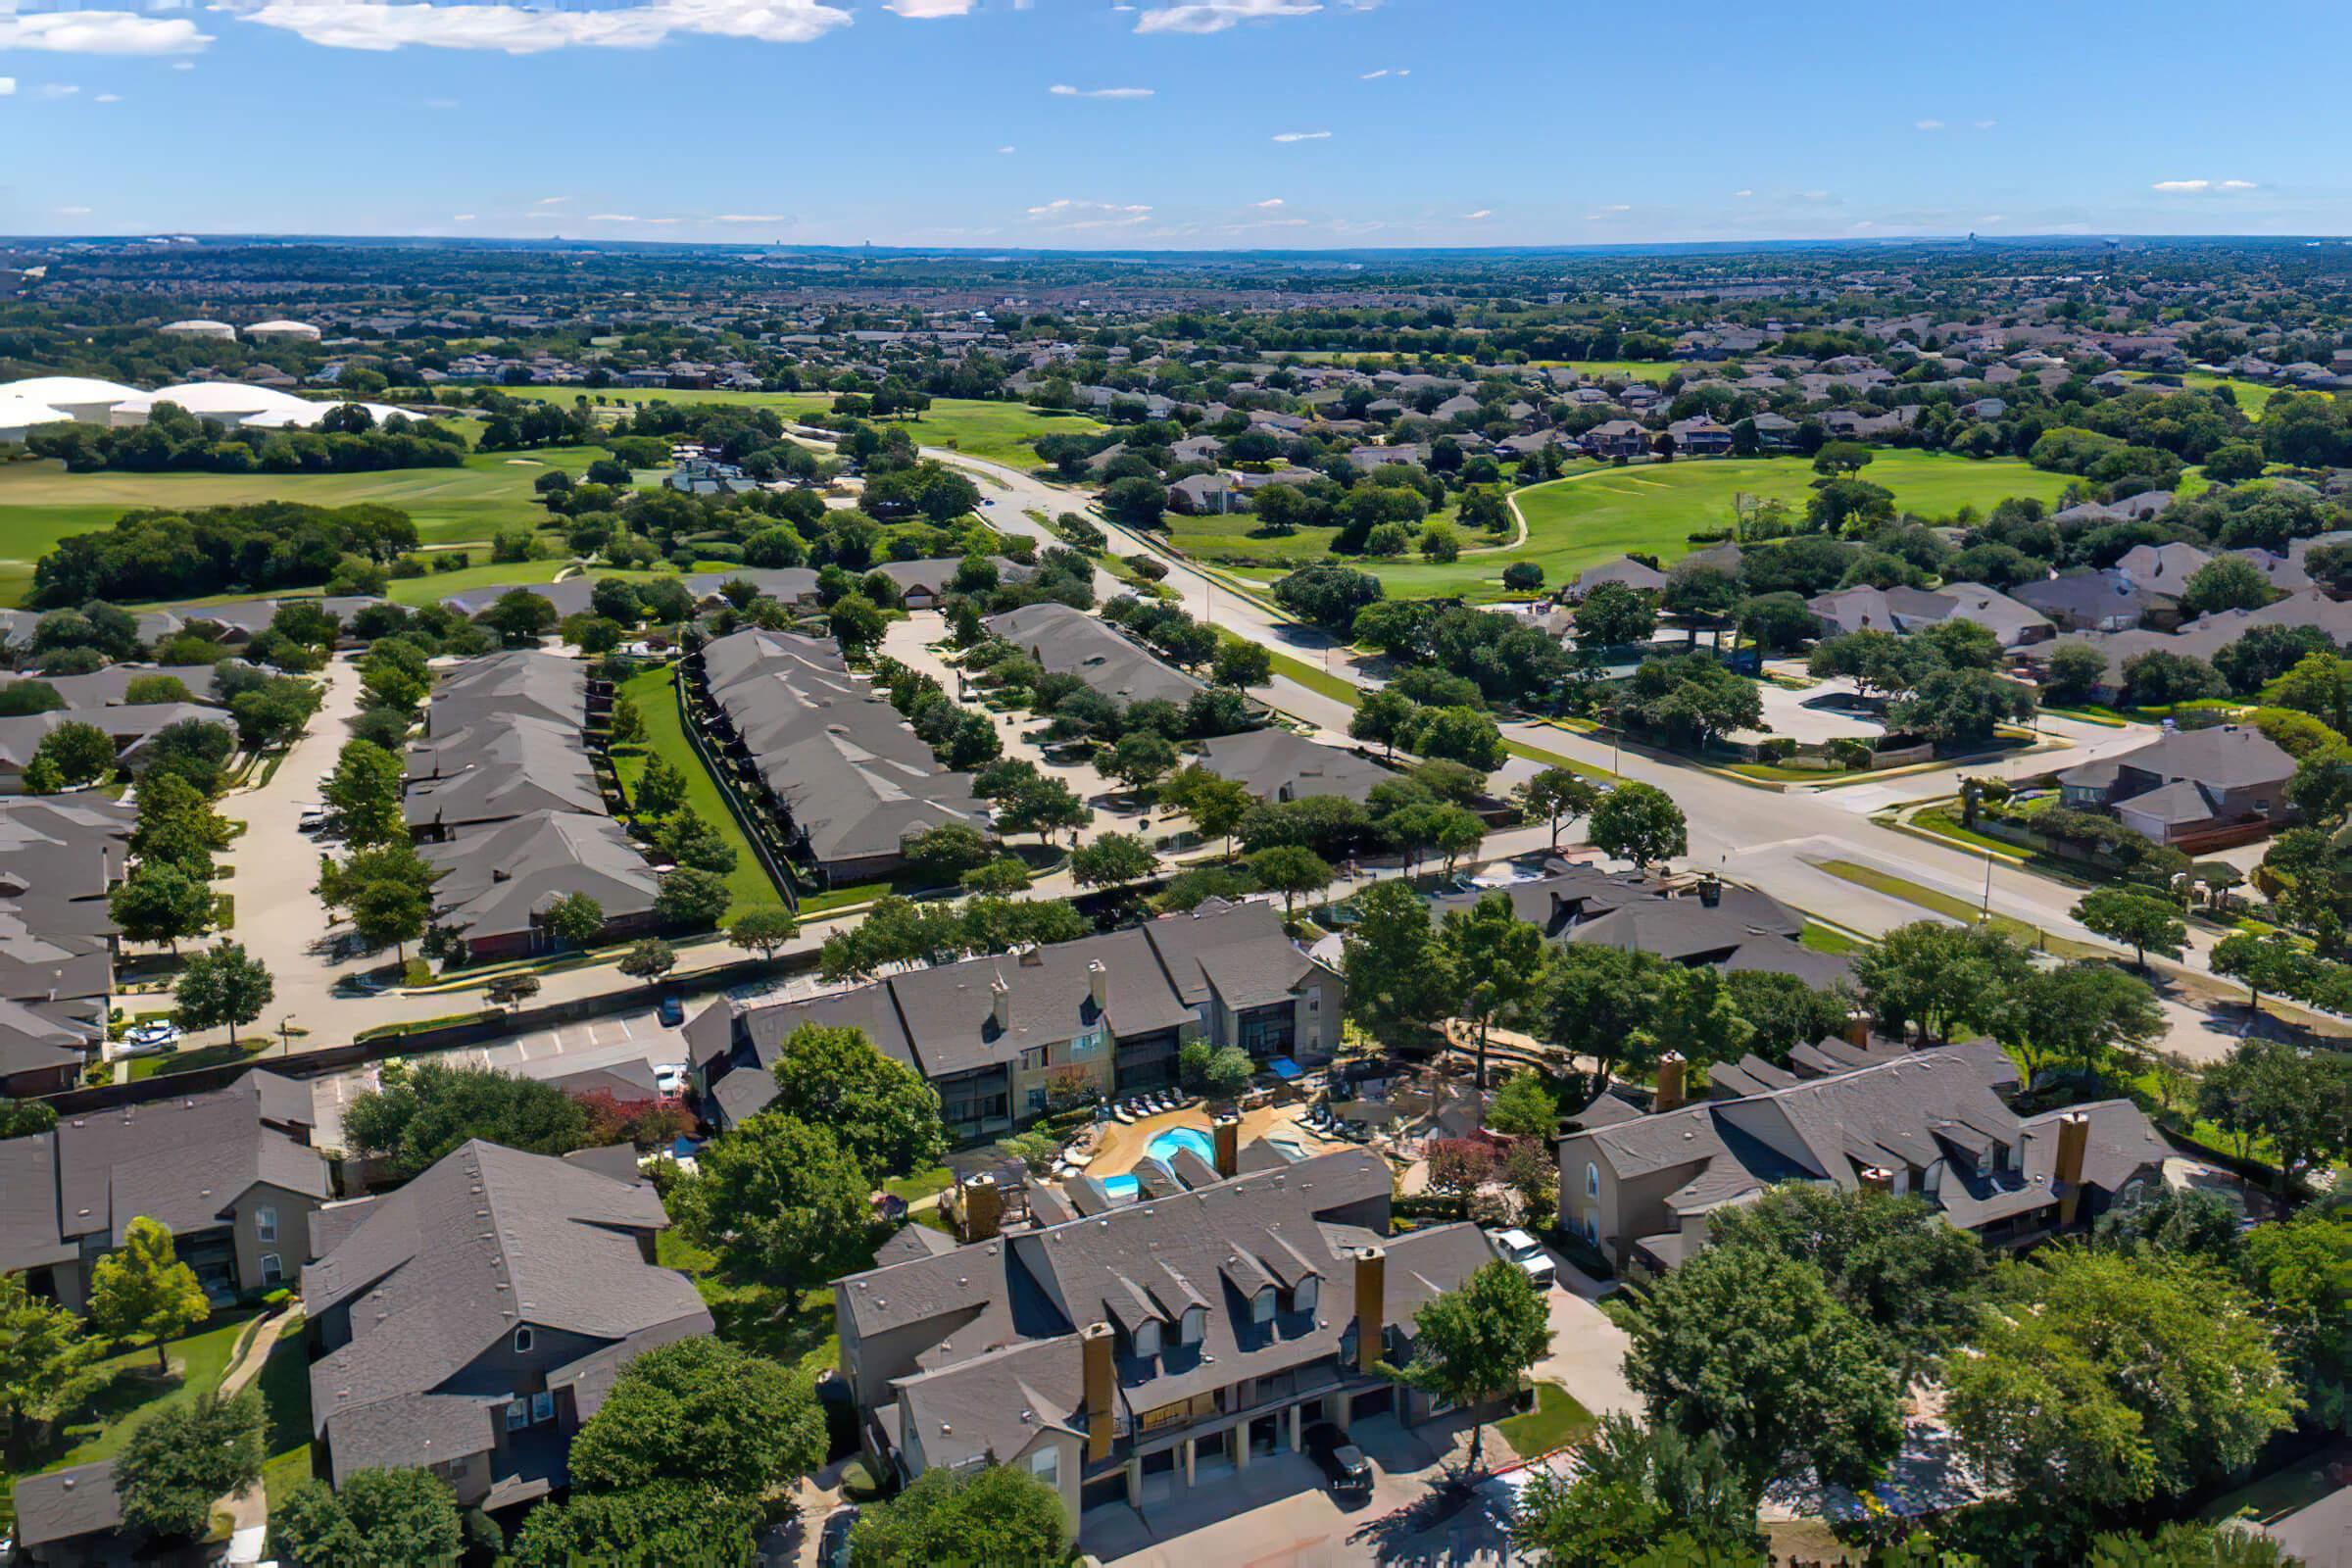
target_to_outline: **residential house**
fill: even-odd
[[[551,951],[561,944],[545,925],[545,916],[560,900],[576,895],[593,899],[607,920],[599,944],[654,933],[658,878],[626,832],[609,814],[544,808],[497,822],[471,825],[419,851],[437,875],[431,890],[433,926],[463,941],[469,961],[503,960]]]
[[[1273,804],[1315,796],[1335,796],[1365,802],[1376,785],[1399,776],[1359,752],[1322,744],[1281,728],[1271,727],[1210,739],[1200,745],[1200,764],[1209,772],[1242,783],[1253,797]]]
[[[1572,601],[1579,601],[1604,583],[1615,582],[1643,593],[1656,594],[1662,592],[1667,582],[1666,573],[1643,563],[1626,557],[1584,570],[1566,589],[1565,596]]]
[[[1205,688],[1200,680],[1161,662],[1093,614],[1059,603],[1040,602],[989,617],[984,623],[990,633],[1019,648],[1049,673],[1074,675],[1092,689],[1123,705],[1146,700],[1163,700],[1182,706]]]
[[[15,1546],[28,1562],[50,1568],[136,1559],[128,1555],[145,1543],[125,1532],[122,1507],[116,1480],[116,1461],[108,1459],[22,1477],[13,1486]]]
[[[1013,1465],[1053,1486],[1083,1550],[1094,1520],[1129,1526],[1148,1501],[1211,1496],[1261,1456],[1298,1449],[1307,1425],[1328,1420],[1345,1430],[1384,1415],[1414,1423],[1432,1412],[1427,1396],[1403,1390],[1376,1367],[1410,1357],[1413,1314],[1495,1256],[1476,1226],[1451,1223],[1391,1235],[1392,1173],[1374,1153],[1350,1150],[1293,1162],[1220,1143],[1216,1166],[1185,1154],[1194,1177],[1149,1198],[1000,1233],[983,1223],[974,1243],[937,1253],[928,1249],[833,1283],[842,1366],[866,1452],[878,1470],[904,1481],[935,1468]],[[984,1219],[995,1194],[980,1187]]]
[[[1675,454],[1687,457],[1718,457],[1730,455],[1733,443],[1732,431],[1708,416],[1701,416],[1673,421],[1667,426],[1667,435],[1673,439]]]
[[[1750,1200],[1772,1184],[1797,1181],[1918,1196],[1949,1222],[1995,1246],[2022,1246],[2053,1234],[2081,1231],[2111,1206],[2132,1204],[2159,1182],[2170,1148],[2134,1104],[2121,1098],[2024,1117],[2009,1102],[2018,1087],[2016,1068],[1996,1046],[1984,1042],[1877,1058],[1863,1052],[1861,1064],[1690,1104],[1683,1102],[1684,1064],[1671,1054],[1662,1065],[1654,1112],[1584,1127],[1560,1139],[1560,1223],[1605,1253],[1618,1268],[1664,1272],[1707,1244],[1715,1212]]]
[[[0,798],[0,1095],[14,1098],[52,1093],[74,1086],[89,1058],[103,1049],[112,994],[117,934],[107,897],[124,874],[134,810],[99,793],[64,796]]]
[[[2225,830],[2274,824],[2292,814],[2285,791],[2296,770],[2296,760],[2255,728],[2227,723],[2204,729],[2177,731],[2134,751],[2081,764],[2058,773],[2064,805],[2078,809],[2108,809],[2123,823],[2162,844],[2197,839]]]
[[[1803,947],[1804,916],[1760,891],[1709,878],[1686,888],[1638,873],[1617,874],[1578,865],[1560,873],[1490,889],[1443,895],[1431,902],[1434,915],[1466,910],[1495,891],[1509,898],[1515,917],[1536,924],[1552,943],[1592,943],[1645,953],[1687,965],[1705,964],[1729,972],[1746,969],[1791,974],[1820,989],[1846,981],[1851,969],[1846,959]]]
[[[835,882],[852,882],[889,875],[905,864],[905,840],[936,826],[957,822],[987,831],[985,808],[972,792],[970,775],[947,768],[882,693],[849,669],[833,644],[783,632],[745,630],[710,642],[686,661],[685,676],[709,704],[710,737],[734,761],[739,774],[757,784],[795,848],[820,875]]]
[[[0,717],[0,795],[24,794],[24,774],[47,735],[68,722],[93,725],[105,733],[122,761],[133,761],[153,736],[176,723],[193,720],[226,724],[227,715],[218,707],[176,702],[63,710]]]
[[[742,1121],[774,1098],[770,1069],[785,1038],[802,1023],[859,1027],[882,1053],[919,1070],[939,1088],[949,1128],[959,1138],[1002,1132],[1040,1113],[1056,1084],[1084,1085],[1107,1097],[1162,1089],[1176,1082],[1178,1052],[1188,1039],[1240,1047],[1256,1059],[1322,1060],[1339,1043],[1343,994],[1340,975],[1312,959],[1286,936],[1271,905],[1211,902],[1197,909],[1083,940],[916,969],[829,995],[770,1004],[714,1003],[686,1026],[694,1076],[707,1117],[723,1125]]]
[[[2010,598],[2046,617],[2058,629],[2080,632],[2120,632],[2139,626],[2143,619],[2168,620],[2178,613],[2178,593],[2150,588],[2116,571],[2082,569],[2017,584],[2010,591]]]
[[[2045,615],[2026,604],[1982,584],[1958,582],[1932,591],[1900,586],[1882,589],[1866,586],[1832,591],[1807,600],[1807,608],[1823,624],[1827,636],[1873,628],[1906,634],[1951,619],[1967,620],[1985,626],[2006,649],[2048,640],[2055,635],[2055,626]]]
[[[303,1270],[315,1469],[339,1486],[363,1468],[425,1468],[450,1485],[460,1505],[499,1511],[564,1487],[571,1437],[597,1412],[626,1364],[647,1350],[712,1331],[713,1322],[690,1280],[655,1263],[656,1238],[669,1220],[650,1184],[474,1139],[394,1193],[324,1208],[316,1217],[319,1257]]]
[[[1170,509],[1180,514],[1199,515],[1221,515],[1237,509],[1241,493],[1230,477],[1220,473],[1189,475],[1168,487]]]
[[[313,1115],[309,1086],[258,1069],[218,1090],[63,1116],[50,1132],[0,1142],[0,1175],[12,1201],[0,1207],[0,1271],[25,1273],[30,1290],[79,1311],[85,1306],[91,1268],[100,1256],[121,1247],[132,1220],[147,1216],[172,1228],[179,1260],[190,1264],[212,1299],[224,1302],[285,1283],[310,1252],[310,1216],[332,1195],[328,1164],[309,1144]]]
[[[1587,453],[1596,458],[1629,460],[1642,456],[1649,450],[1649,435],[1645,428],[1634,420],[1621,418],[1601,422],[1584,433],[1582,443]]]

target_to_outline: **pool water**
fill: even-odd
[[[1156,1134],[1149,1142],[1146,1152],[1148,1155],[1165,1162],[1172,1161],[1179,1151],[1189,1149],[1213,1167],[1215,1159],[1214,1144],[1209,1134],[1194,1127],[1174,1127]]]
[[[1101,1183],[1106,1194],[1115,1200],[1126,1200],[1136,1199],[1140,1194],[1140,1182],[1132,1173],[1102,1178]]]

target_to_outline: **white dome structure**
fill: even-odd
[[[147,393],[135,393],[112,409],[108,422],[120,427],[145,424],[158,405],[172,403],[209,423],[266,428],[314,428],[340,403],[306,400],[271,388],[231,381],[181,383]],[[401,411],[386,405],[361,404],[378,422]]]
[[[320,329],[313,324],[287,319],[273,319],[253,324],[244,329],[247,339],[263,338],[307,341],[318,341],[321,336]]]
[[[88,422],[106,422],[109,411],[121,402],[140,395],[136,388],[103,379],[72,376],[44,376],[0,383],[0,402],[41,404],[55,411],[51,418],[74,418]]]
[[[158,329],[164,333],[222,340],[234,340],[237,335],[236,328],[229,323],[202,318],[193,318],[169,323]]]

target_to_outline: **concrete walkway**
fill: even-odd
[[[287,1323],[301,1315],[300,1301],[292,1300],[259,1320],[248,1345],[224,1376],[219,1389],[223,1400],[241,1393],[257,1379]],[[263,1483],[258,1479],[243,1490],[215,1501],[214,1514],[228,1513],[239,1545],[253,1548],[252,1556],[232,1552],[231,1561],[259,1561],[260,1539],[251,1533],[267,1530],[268,1500]]]

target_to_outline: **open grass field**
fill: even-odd
[[[2272,399],[2284,390],[2268,384],[2202,371],[2186,371],[2180,376],[2180,385],[2192,392],[2206,392],[2218,387],[2228,388],[2233,395],[2237,405],[2252,420],[2259,421]],[[2146,379],[2143,373],[2134,376],[2135,379]]]
[[[919,417],[886,422],[906,424],[920,445],[948,447],[976,458],[1031,470],[1044,466],[1027,442],[1037,436],[1060,433],[1087,433],[1103,427],[1090,416],[1039,410],[1014,402],[940,398]],[[656,402],[771,408],[786,418],[799,418],[830,409],[832,394],[679,389],[601,389],[590,393],[568,388],[542,388],[535,394],[550,401],[567,404],[580,395],[610,405],[639,405]]]
[[[1580,360],[1532,361],[1542,368],[1568,368],[1587,379],[1599,380],[1624,379],[1659,383],[1678,371],[1690,368],[1684,363],[1671,361]]]
[[[184,509],[272,500],[335,507],[371,501],[410,513],[425,544],[486,542],[499,527],[543,520],[531,485],[550,466],[580,474],[601,452],[591,448],[564,448],[521,454],[475,455],[459,467],[336,474],[70,473],[53,462],[0,466],[0,606],[18,606],[29,587],[34,563],[62,538],[110,527],[124,512],[145,508]]]
[[[1501,571],[1514,561],[1531,561],[1544,567],[1546,586],[1566,582],[1588,567],[1640,550],[1669,563],[1690,552],[1690,532],[1729,527],[1733,519],[1733,497],[1741,492],[1802,508],[1816,474],[1800,458],[1699,460],[1593,470],[1518,492],[1516,499],[1529,523],[1530,542],[1521,550],[1474,555],[1445,565],[1416,563],[1368,564],[1395,597],[1460,595],[1475,601],[1501,597]],[[1861,476],[1893,491],[1897,508],[1932,517],[1948,516],[1965,505],[1986,510],[2004,498],[2024,494],[2053,502],[2070,479],[2012,459],[1973,460],[1936,452],[1882,451]]]

